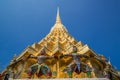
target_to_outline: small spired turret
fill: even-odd
[[[118,71],[118,75],[120,76],[120,71]]]
[[[7,73],[5,71],[7,70],[13,72],[14,77],[13,78],[17,79],[36,78],[34,79],[41,78],[52,78],[56,79],[65,78],[65,79],[70,78],[106,78],[104,77],[109,78],[112,80],[120,80],[120,73],[112,67],[112,64],[108,62],[104,56],[103,55],[99,55],[92,50],[87,44],[83,44],[81,41],[77,41],[74,37],[71,36],[66,28],[62,23],[60,16],[60,12],[58,7],[56,18],[55,24],[54,24],[49,33],[49,34],[40,41],[36,43],[35,43],[31,46],[29,46],[23,51],[21,53],[17,58],[15,54],[13,59],[11,62],[3,72],[3,73]],[[40,54],[43,53],[45,54]],[[28,75],[29,73],[29,77]]]
[[[15,53],[14,56],[10,63],[12,64],[12,63],[16,62],[17,56]]]

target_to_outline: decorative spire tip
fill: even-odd
[[[57,14],[56,19],[56,23],[61,23],[60,15],[59,8],[58,6],[57,8]]]

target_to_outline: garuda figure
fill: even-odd
[[[46,58],[47,59],[54,58],[54,56],[45,56],[45,50],[43,49],[39,54],[39,56],[36,56],[30,55],[29,58],[34,58],[38,60],[38,62],[37,63],[32,65],[31,67],[30,65],[29,73],[28,74],[30,79],[32,76],[32,75],[36,74],[38,78],[43,75],[44,75],[48,78],[52,77],[51,76],[51,70],[45,63]]]
[[[85,71],[83,72],[89,71],[90,73],[90,68],[88,71],[87,67],[90,67],[88,66],[86,67],[86,64],[82,62],[81,62],[80,58],[85,57],[83,58],[88,58],[90,57],[84,54],[78,54],[77,51],[77,47],[75,46],[73,46],[73,53],[69,54],[67,54],[61,55],[61,58],[65,56],[71,56],[72,57],[72,61],[63,71],[63,72],[67,72],[70,78],[72,77],[72,73],[75,72],[78,74],[80,74],[81,71]],[[84,65],[85,69],[86,70],[82,70],[81,65]]]

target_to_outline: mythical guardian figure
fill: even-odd
[[[72,78],[72,73],[75,72],[78,74],[80,74],[81,71],[87,72],[91,72],[91,71],[90,67],[86,64],[82,62],[81,62],[80,58],[85,57],[83,58],[88,58],[90,57],[84,54],[78,54],[77,51],[77,47],[75,46],[73,46],[73,52],[71,54],[67,54],[61,55],[61,58],[65,56],[71,56],[72,57],[72,61],[63,71],[63,72],[67,72],[70,78]],[[86,70],[82,70],[81,65],[84,65],[85,69]]]
[[[46,58],[47,59],[54,58],[54,56],[45,56],[45,50],[43,49],[39,54],[39,56],[36,56],[30,55],[29,58],[33,58],[38,60],[38,62],[37,63],[32,65],[33,66],[30,66],[29,72],[28,76],[29,74],[29,78],[31,78],[34,73],[35,75],[35,72],[38,78],[43,75],[44,75],[48,78],[52,77],[51,76],[51,70],[45,63]]]

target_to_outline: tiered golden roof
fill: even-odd
[[[94,67],[94,72],[92,72],[92,77],[104,77],[99,74],[99,71],[103,71],[106,65],[106,61],[105,63],[104,58],[102,61],[101,59],[105,57],[99,58],[101,57],[97,58],[98,55],[91,49],[86,45],[84,45],[80,40],[79,42],[73,37],[69,34],[66,28],[62,23],[59,12],[59,10],[58,8],[56,19],[56,21],[49,34],[39,42],[38,43],[34,43],[32,46],[28,46],[16,59],[14,63],[13,60],[10,65],[9,65],[7,69],[11,69],[12,70],[16,73],[16,77],[14,78],[25,78],[27,77],[27,73],[24,72],[33,64],[36,63],[37,60],[31,59],[27,57],[31,54],[35,55],[33,56],[38,56],[39,52],[43,49],[45,50],[47,56],[56,55],[58,56],[62,54],[70,54],[72,51],[73,46],[76,46],[78,49],[78,53],[81,54],[85,54],[91,57],[93,57],[95,58],[85,59],[83,57],[82,61],[90,65],[93,69]],[[53,78],[62,78],[69,77],[64,73],[62,71],[71,60],[71,58],[64,58],[60,60],[55,60],[53,59],[46,62],[48,65],[52,70],[52,71],[56,71],[58,74]],[[75,78],[83,78],[87,77],[84,72],[78,75],[74,73],[73,76]],[[117,77],[116,78],[116,80],[119,80]],[[115,72],[114,72],[114,73],[118,74]]]

